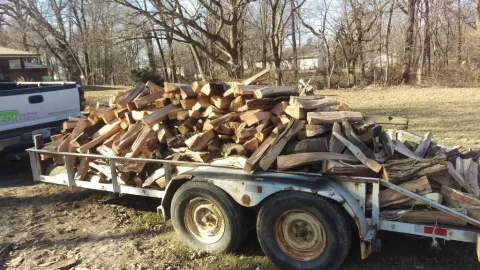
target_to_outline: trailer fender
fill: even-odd
[[[168,183],[165,190],[165,194],[163,198],[162,197],[161,205],[157,208],[157,212],[163,217],[163,221],[165,222],[171,218],[170,209],[172,200],[175,193],[178,189],[182,185],[192,179],[194,177],[191,175],[186,174],[182,174],[172,178]]]
[[[293,185],[285,183],[251,180],[242,181],[225,179],[203,179],[193,178],[197,181],[206,181],[212,183],[226,192],[239,204],[246,207],[252,207],[258,205],[264,200],[269,197],[280,192],[297,191],[315,194],[338,202],[352,218],[358,229],[358,233],[360,241],[361,255],[362,259],[367,258],[371,253],[371,238],[368,231],[369,226],[365,214],[360,205],[352,195],[342,186],[338,183],[328,178],[323,178],[314,189],[308,185],[305,186],[300,183]]]

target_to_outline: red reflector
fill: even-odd
[[[448,230],[444,228],[437,228],[439,227],[435,228],[435,235],[442,236],[447,236],[447,234]],[[434,227],[428,226],[424,226],[424,233],[427,234],[433,234],[434,230]]]
[[[257,193],[262,193],[263,191],[263,187],[261,186],[257,186]]]

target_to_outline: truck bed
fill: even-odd
[[[43,138],[48,141],[51,135],[58,134],[62,126],[62,122],[70,117],[77,117],[81,116],[81,103],[77,84],[73,83],[66,83],[58,82],[57,85],[49,84],[45,86],[33,83],[0,83],[0,152],[22,150],[33,145],[32,136],[38,134],[42,134]]]

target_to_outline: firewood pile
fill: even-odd
[[[247,172],[260,170],[296,171],[348,176],[379,177],[438,202],[465,212],[475,218],[480,217],[480,196],[478,165],[479,153],[461,148],[447,148],[435,142],[429,132],[423,138],[404,131],[407,140],[392,140],[390,129],[405,130],[409,122],[404,118],[383,116],[367,117],[329,96],[317,95],[305,95],[300,86],[281,86],[277,87],[265,85],[268,74],[268,69],[240,82],[225,83],[220,81],[213,81],[208,83],[196,82],[189,84],[166,83],[161,87],[151,82],[141,83],[128,92],[119,92],[111,98],[109,106],[89,109],[87,119],[71,119],[64,123],[63,134],[54,136],[51,143],[44,148],[52,151],[90,153],[109,156],[186,161],[241,167]],[[387,219],[415,222],[435,222],[458,225],[466,225],[463,221],[437,211],[424,211],[429,207],[392,190],[380,190],[380,207],[389,209],[382,212]],[[120,184],[159,189],[165,188],[165,172],[161,165],[138,162],[117,162]],[[95,182],[111,182],[110,166],[103,160],[91,160],[87,158],[71,158],[70,163],[76,179]],[[55,163],[64,164],[61,158],[42,154],[42,159],[54,158]],[[174,169],[173,176],[191,168],[178,166]],[[372,205],[371,196],[366,201],[367,209]]]

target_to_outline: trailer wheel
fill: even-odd
[[[171,207],[172,221],[174,228],[177,233],[190,247],[211,253],[232,252],[236,250],[241,244],[245,238],[247,232],[246,219],[244,216],[244,211],[226,192],[211,184],[204,182],[198,182],[192,181],[184,184],[178,189],[173,198]]]
[[[278,267],[282,269],[337,269],[344,261],[350,251],[352,230],[347,214],[339,205],[325,198],[310,194],[292,191],[277,194],[267,200],[261,208],[257,218],[257,232],[260,244],[267,257]]]

